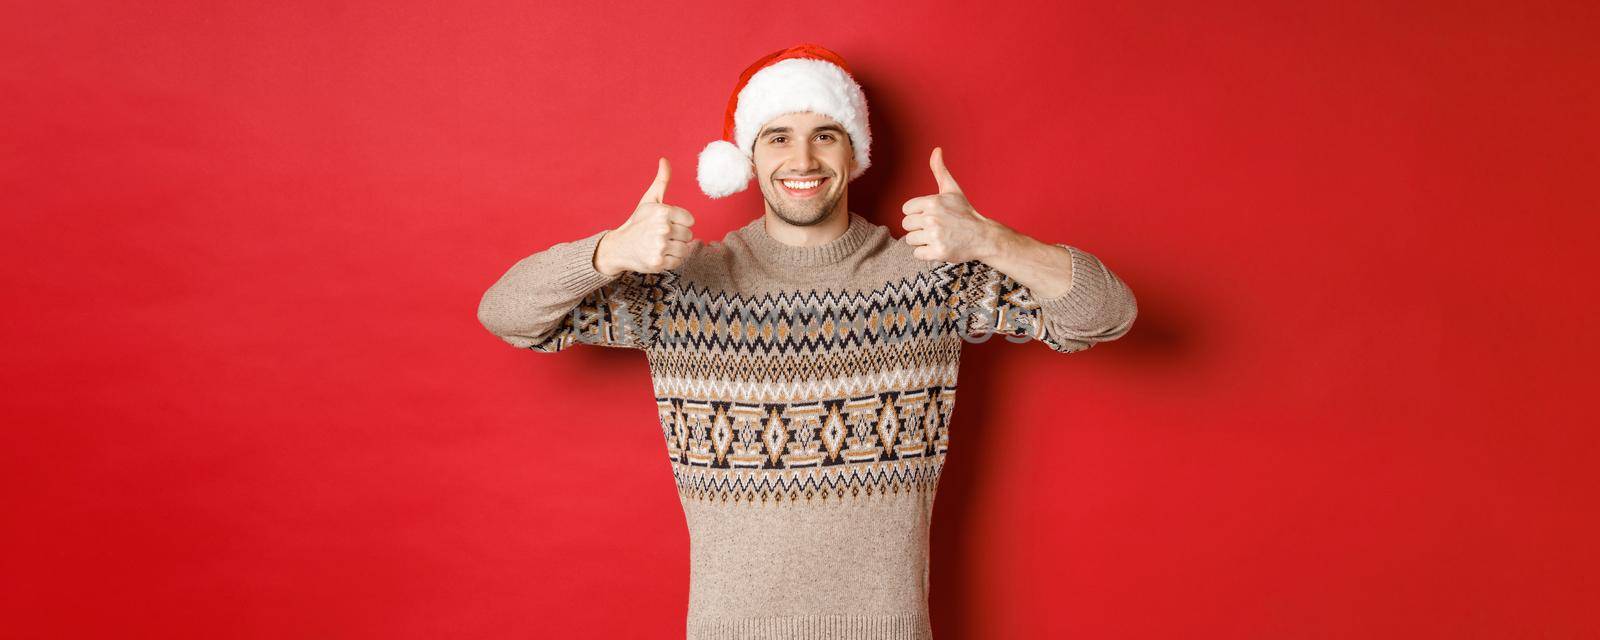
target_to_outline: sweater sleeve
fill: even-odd
[[[1071,353],[1087,349],[1098,343],[1117,339],[1129,331],[1137,315],[1136,299],[1126,284],[1092,254],[1071,246],[1057,243],[1071,253],[1073,265],[1072,283],[1068,291],[1056,297],[1043,299],[1034,297],[1026,286],[980,261],[968,261],[958,301],[963,333],[974,341],[985,341],[993,333],[1039,340],[1056,352]]]
[[[613,347],[647,349],[653,343],[666,300],[668,275],[626,272],[608,277],[594,268],[593,257],[600,239],[608,230],[581,239],[560,243],[518,261],[482,295],[477,316],[483,327],[513,346],[538,352],[554,353],[579,343]]]

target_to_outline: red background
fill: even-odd
[[[954,443],[935,514],[932,610],[939,638],[1593,637],[1597,632],[1595,337],[1598,5],[1325,3],[1089,3],[889,10],[866,2],[743,7],[658,2],[597,10],[525,1],[460,6],[396,3],[8,3],[0,28],[5,334],[0,611],[6,637],[325,638],[683,637],[688,539],[662,444],[643,353],[584,345],[556,356],[515,350],[487,333],[474,318],[479,295],[517,258],[622,223],[666,155],[675,171],[666,200],[695,212],[699,237],[714,240],[762,212],[756,189],[712,202],[694,186],[694,155],[720,133],[720,116],[739,71],[762,53],[807,40],[836,49],[852,64],[871,101],[875,165],[850,187],[852,209],[896,230],[900,202],[935,190],[926,157],[936,144],[978,210],[1038,238],[1081,245],[1119,272],[1138,295],[1141,317],[1127,338],[1072,356],[998,340],[967,347]]]

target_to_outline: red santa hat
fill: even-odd
[[[827,116],[840,123],[851,139],[855,163],[848,180],[854,180],[870,166],[870,134],[867,103],[860,87],[851,76],[841,56],[817,44],[801,44],[767,54],[744,70],[726,109],[722,139],[710,143],[699,153],[697,176],[702,191],[711,198],[720,198],[745,190],[754,174],[753,153],[755,138],[763,126],[772,119],[788,113],[808,111]]]

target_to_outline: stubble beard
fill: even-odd
[[[811,226],[826,220],[833,211],[843,194],[843,190],[835,190],[831,195],[799,201],[792,200],[782,193],[783,186],[765,181],[762,188],[763,196],[772,212],[790,226]],[[838,178],[830,177],[830,181]]]

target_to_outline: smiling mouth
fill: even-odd
[[[819,194],[830,178],[826,177],[822,177],[804,180],[784,179],[778,181],[780,185],[792,198],[807,198]]]

